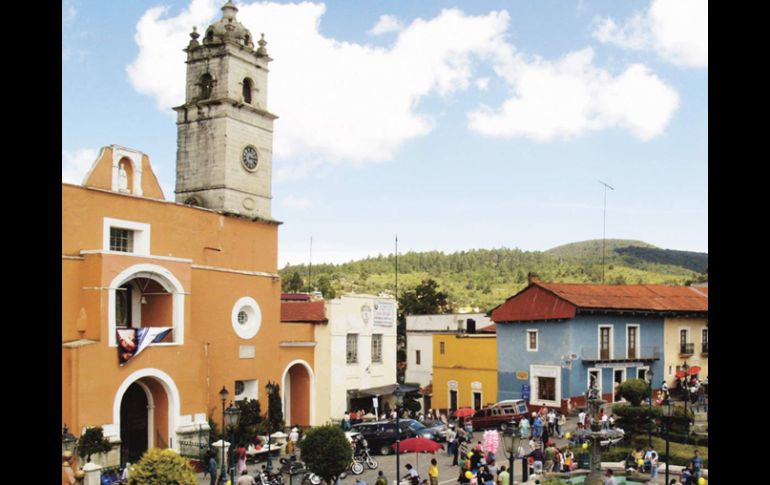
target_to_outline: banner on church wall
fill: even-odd
[[[141,352],[152,343],[161,342],[171,331],[172,327],[149,327],[145,328],[116,329],[118,356],[118,361],[120,366],[122,366]]]

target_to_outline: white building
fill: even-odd
[[[394,298],[369,295],[345,295],[326,302],[326,315],[329,324],[316,326],[315,370],[318,393],[315,408],[316,423],[324,423],[330,419],[339,420],[350,407],[368,410],[372,408],[372,397],[356,397],[356,390],[396,384],[397,341],[396,320],[396,302]],[[378,406],[381,414],[383,403],[380,401]]]
[[[417,383],[423,388],[431,384],[433,369],[433,334],[438,333],[455,332],[462,333],[466,332],[473,333],[494,323],[484,313],[457,313],[455,314],[416,315],[406,316],[407,364],[405,378],[406,383]],[[427,395],[423,406],[423,410],[430,408],[430,400]],[[469,328],[469,322],[472,322],[473,329]]]

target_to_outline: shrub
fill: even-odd
[[[88,463],[91,459],[91,455],[96,454],[109,452],[112,447],[109,441],[103,435],[103,427],[91,427],[86,429],[84,433],[80,437],[77,444],[77,453],[81,458],[85,458]]]
[[[624,430],[629,437],[639,433],[647,433],[649,430],[649,426],[652,426],[654,432],[656,425],[650,425],[650,416],[657,421],[662,415],[662,411],[660,407],[639,406],[621,405],[614,405],[611,411],[619,417],[616,425]]]
[[[309,469],[330,484],[344,471],[348,468],[352,459],[352,449],[342,429],[338,426],[331,424],[315,427],[308,431],[298,445],[301,451],[301,456]]]
[[[171,484],[182,485],[197,485],[198,481],[194,471],[188,461],[173,450],[168,449],[162,450],[154,448],[147,451],[137,463],[131,469],[127,485],[167,485]]]
[[[630,402],[632,406],[639,406],[642,401],[650,395],[650,387],[648,382],[642,379],[629,379],[618,386],[618,393],[625,399]]]

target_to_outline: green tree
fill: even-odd
[[[320,291],[325,299],[334,299],[336,296],[336,291],[333,287],[330,279],[327,275],[323,275],[318,278],[317,285],[318,291]]]
[[[331,424],[311,428],[299,444],[302,458],[307,467],[329,484],[335,482],[338,476],[348,468],[352,459],[352,449],[342,429],[338,426]]]
[[[629,379],[618,385],[618,393],[624,398],[631,403],[632,406],[639,406],[642,401],[643,400],[650,395],[650,385],[646,380],[640,379]]]
[[[412,291],[408,291],[402,294],[399,298],[399,305],[401,312],[405,315],[420,315],[444,313],[449,309],[448,300],[448,294],[437,290],[438,284],[434,279],[428,279],[423,281]]]
[[[303,290],[304,284],[303,280],[298,271],[294,271],[291,277],[283,281],[283,292],[299,292]]]
[[[268,406],[267,419],[270,432],[274,432],[283,428],[284,424],[282,412],[282,404],[279,389],[279,385],[276,383],[269,382],[266,386],[268,401]]]
[[[103,436],[103,427],[88,427],[80,437],[77,444],[77,453],[81,458],[85,458],[89,463],[93,454],[105,453],[111,450],[112,447],[108,439]]]
[[[246,444],[251,442],[259,430],[258,427],[263,421],[261,414],[261,406],[258,400],[254,399],[245,399],[235,402],[236,406],[241,410],[241,414],[239,420],[235,433],[235,439],[232,445],[234,447],[240,444]]]
[[[131,467],[128,485],[197,485],[198,483],[194,470],[186,459],[171,449],[162,450],[154,448],[147,451],[137,463]]]

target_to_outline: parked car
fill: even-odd
[[[377,421],[357,424],[352,427],[352,430],[361,433],[367,441],[371,451],[383,455],[393,453],[391,445],[397,441],[396,424],[395,420],[388,421]],[[414,419],[399,419],[400,437],[401,440],[413,437],[421,437],[436,440],[437,436],[433,431]]]
[[[527,416],[528,412],[527,403],[523,400],[511,400],[509,401],[502,401],[491,406],[483,408],[478,410],[471,419],[473,429],[488,429],[492,428],[504,430],[513,424],[517,424],[523,417]]]
[[[447,433],[449,429],[448,425],[439,420],[425,420],[421,423],[432,432],[435,437],[434,440],[438,442],[445,442]]]

